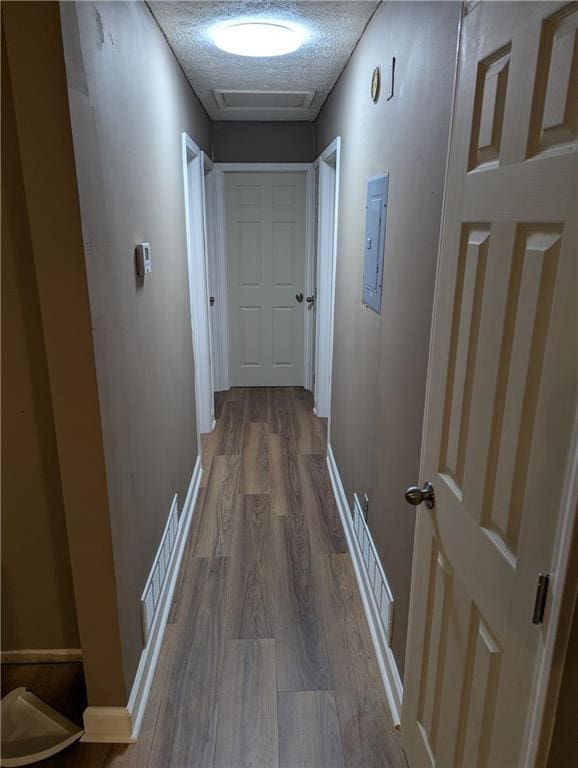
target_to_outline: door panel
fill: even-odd
[[[541,626],[531,624],[538,573],[550,570],[576,406],[577,322],[575,215],[576,209],[576,4],[481,2],[464,18],[437,283],[422,462],[423,479],[434,482],[436,507],[418,512],[402,724],[403,736],[411,766],[521,766],[523,745],[537,650],[543,645],[549,612]]]
[[[260,307],[239,307],[239,311],[238,316],[240,320],[239,334],[240,348],[240,362],[242,366],[263,366],[263,355],[262,311]]]
[[[296,257],[295,248],[296,244],[295,229],[295,222],[274,222],[272,225],[272,248],[273,270],[273,286],[295,286],[295,279]]]
[[[294,354],[295,348],[294,338],[295,316],[295,311],[294,307],[285,307],[275,306],[273,310],[273,366],[295,366]]]
[[[261,286],[262,282],[261,256],[261,247],[262,239],[260,222],[237,222],[237,284],[240,286]]]
[[[296,301],[296,294],[305,292],[305,219],[306,193],[304,173],[227,173],[225,177],[230,341],[230,377],[232,386],[286,386],[303,384],[304,347],[304,313],[306,304]]]

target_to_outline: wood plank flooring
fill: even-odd
[[[236,388],[216,398],[216,428],[202,439],[204,475],[156,673],[139,740],[136,746],[77,744],[58,757],[38,764],[48,768],[347,768],[406,768],[398,733],[392,726],[370,637],[325,464],[326,423],[313,415],[311,395],[300,388]]]

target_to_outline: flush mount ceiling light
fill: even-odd
[[[269,57],[285,55],[298,49],[307,37],[306,32],[300,27],[290,22],[252,20],[239,22],[221,24],[212,28],[210,32],[214,44],[223,51],[237,55],[255,57]]]

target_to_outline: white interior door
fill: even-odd
[[[304,383],[304,338],[306,235],[306,173],[250,173],[226,173],[225,184],[228,275],[230,371],[231,386],[298,386]]]
[[[430,511],[423,503],[418,511],[402,723],[403,739],[411,766],[489,766],[502,768],[533,765],[525,749],[535,667],[548,628],[550,599],[541,624],[532,624],[538,574],[550,572],[576,410],[577,300],[576,265],[576,6],[556,3],[481,3],[464,18],[436,294],[421,477],[434,483],[436,504]]]

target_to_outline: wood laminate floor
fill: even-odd
[[[397,768],[406,765],[397,732],[392,726],[368,629],[325,464],[326,424],[313,415],[311,395],[300,388],[232,389],[217,398],[215,431],[203,437],[203,478],[158,665],[139,740],[134,746],[77,744],[58,757],[38,765],[53,768],[317,768]]]

